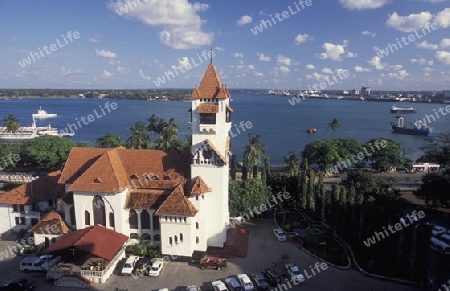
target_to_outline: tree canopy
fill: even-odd
[[[392,139],[379,137],[369,140],[364,146],[370,154],[369,159],[373,163],[373,167],[379,171],[387,170],[390,167],[400,166],[404,166],[405,160],[401,153],[401,147],[400,143],[393,141]]]
[[[431,137],[425,139],[424,144],[420,149],[424,152],[424,156],[419,159],[418,158],[418,162],[430,162],[439,164],[445,167],[450,164],[450,133],[446,132],[441,132],[443,133],[438,133]]]
[[[266,203],[271,194],[270,189],[261,179],[248,179],[243,181],[229,180],[229,206],[230,216],[251,215],[251,212],[256,213],[251,210],[256,207],[260,210],[260,206]]]
[[[11,114],[9,114],[5,119],[4,117],[3,123],[6,128],[8,132],[15,132],[18,130],[20,126],[18,122],[19,122],[19,120],[15,115]]]
[[[113,148],[120,147],[123,143],[123,139],[121,135],[113,133],[111,133],[102,136],[96,139],[97,147],[104,148]]]

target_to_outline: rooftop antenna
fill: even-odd
[[[210,63],[212,63],[213,54],[212,47],[211,45],[210,50]]]

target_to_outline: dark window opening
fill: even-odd
[[[200,124],[216,124],[216,114],[214,113],[204,113],[200,114]]]

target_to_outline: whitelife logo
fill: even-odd
[[[62,35],[63,39],[63,43],[61,43],[60,39],[56,39],[56,43],[57,44],[53,43],[49,46],[44,46],[42,50],[39,46],[38,48],[38,52],[30,52],[28,57],[18,62],[21,67],[23,68],[32,63],[32,61],[35,62],[40,59],[46,57],[44,56],[49,55],[53,52],[69,44],[68,39],[67,41],[66,36],[70,41],[70,43],[77,39],[81,38],[80,32],[76,31],[72,33],[72,31],[68,31],[66,35]],[[46,55],[45,55],[43,51],[45,51]]]

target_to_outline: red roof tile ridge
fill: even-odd
[[[124,166],[118,154],[117,149],[112,149],[106,153],[108,156],[114,175],[115,178],[119,187],[119,188],[115,190],[119,191],[125,188],[129,185],[126,172],[125,171]]]

